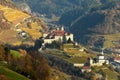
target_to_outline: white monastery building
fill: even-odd
[[[59,40],[63,42],[63,38],[66,38],[67,41],[70,37],[71,41],[73,41],[73,34],[65,31],[63,26],[62,28],[61,26],[61,29],[59,28],[52,30],[53,31],[43,33],[44,43],[52,43],[54,41],[59,41]]]

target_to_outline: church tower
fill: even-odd
[[[102,49],[101,53],[99,54],[104,55],[104,51],[103,53],[104,50]]]
[[[64,27],[62,25],[61,30],[64,31]]]

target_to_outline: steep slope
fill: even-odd
[[[78,8],[82,8],[87,9],[90,7],[91,7],[95,6],[99,4],[96,0],[91,0],[93,1],[89,0],[35,0],[33,1],[29,0],[25,0],[25,1],[30,7],[32,11],[32,12],[36,12],[41,14],[45,14],[47,17],[51,17],[53,15],[60,16],[64,13],[72,9]],[[20,0],[12,0],[15,2],[20,2]]]
[[[1,0],[0,3],[1,3],[0,6],[0,25],[1,23],[0,29],[1,33],[0,31],[0,42],[1,42],[14,45],[20,45],[25,43],[25,44],[27,43],[29,45],[34,45],[34,41],[37,39],[38,39],[42,36],[42,32],[41,31],[46,28],[46,27],[42,21],[36,18],[35,18],[29,14],[26,13],[21,11],[14,6],[13,7],[11,2],[3,1]]]
[[[7,68],[0,66],[0,79],[3,80],[17,80],[15,79],[20,80],[30,80],[28,78],[21,75]]]
[[[15,6],[12,2],[11,4],[11,0],[0,0],[0,4],[6,6],[13,8],[15,8]]]
[[[74,9],[78,8],[87,10],[93,7],[95,7],[99,5],[105,4],[110,2],[119,1],[120,1],[120,0],[33,0],[35,1],[27,0],[12,0],[13,2],[17,2],[21,3],[22,2],[27,3],[30,7],[32,11],[32,12],[36,12],[42,14],[46,14],[46,16],[50,16],[49,17],[53,15],[51,14],[57,15],[55,16],[60,16],[64,13],[73,9]]]
[[[19,51],[11,50],[9,48],[2,45],[0,45],[0,80],[31,80],[29,79],[34,80],[52,80],[51,77],[52,79],[51,74],[51,69],[49,65],[47,63],[45,59],[42,55],[37,53],[34,51],[32,51],[28,53],[25,50],[19,49]],[[3,75],[6,78],[8,79],[1,79],[2,77]]]
[[[43,14],[44,14],[48,17],[50,17],[53,15],[61,17],[59,21],[59,24],[66,25],[64,26],[70,27],[71,32],[73,32],[75,36],[75,40],[76,40],[84,44],[101,45],[99,44],[103,45],[104,39],[106,36],[103,35],[107,34],[111,34],[116,33],[120,31],[119,24],[120,24],[119,21],[119,4],[120,0],[73,0],[75,1],[71,0],[36,0],[32,1],[28,0],[23,1],[23,0],[21,1],[24,2],[28,4],[31,8],[32,12]],[[19,0],[12,0],[15,2],[19,2]],[[101,39],[101,35],[102,33],[102,37]],[[102,42],[101,40],[102,38]],[[96,36],[97,35],[99,36]],[[118,42],[118,39],[117,40]]]
[[[118,32],[120,31],[119,28],[119,16],[118,18],[120,11],[118,10],[103,10],[105,11],[100,11],[93,13],[91,13],[78,20],[76,23],[71,26],[71,27],[75,27],[79,29],[79,30],[86,30],[84,32],[82,31],[83,33],[87,33],[91,32],[96,33],[106,34]],[[79,26],[81,27],[76,27]]]
[[[28,13],[31,13],[31,10],[28,4],[24,2],[15,2],[16,7],[22,9],[20,10],[24,11]]]

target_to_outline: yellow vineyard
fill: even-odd
[[[22,30],[29,34],[32,38],[34,40],[39,39],[42,35],[43,34],[39,31],[43,28],[40,26],[35,22],[34,22],[32,23],[31,24],[31,28],[22,28]]]
[[[20,22],[26,18],[27,18],[31,17],[29,15],[18,10],[13,9],[8,7],[3,7],[5,6],[0,5],[0,11],[1,9],[4,13],[5,18],[10,22],[11,22],[16,25],[19,21]]]
[[[0,41],[5,43],[14,45],[17,46],[15,45],[19,45],[23,44],[22,39],[23,41],[23,37],[20,36],[20,33],[19,35],[17,29],[21,29],[23,31],[27,34],[28,34],[28,37],[26,39],[30,36],[32,39],[33,40],[39,39],[42,35],[43,34],[39,31],[43,29],[42,28],[37,22],[33,21],[33,17],[32,19],[31,16],[28,14],[23,12],[16,9],[8,8],[10,7],[0,5],[0,10],[3,11],[4,16],[7,21],[13,24],[14,27],[10,27],[12,28],[10,30],[2,31],[0,34]],[[28,44],[32,43],[28,41],[24,41],[25,45],[26,43]]]

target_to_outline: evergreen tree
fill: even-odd
[[[63,39],[63,44],[66,44],[67,42],[66,36],[64,34]]]
[[[72,41],[70,37],[67,41],[67,43],[72,43]]]

